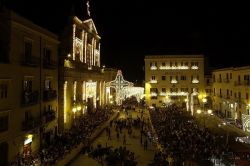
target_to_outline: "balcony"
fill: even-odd
[[[40,126],[41,123],[39,119],[35,119],[31,118],[32,119],[25,120],[22,124],[22,131],[29,131],[36,128]]]
[[[47,110],[49,111],[45,111],[42,117],[42,123],[43,125],[50,122],[54,121],[56,118],[56,114],[54,110]]]
[[[81,71],[85,70],[84,71],[88,70],[88,66],[87,64],[80,61],[74,61],[67,59],[64,60],[64,65],[65,69],[70,70]],[[99,71],[101,71],[100,68]]]
[[[199,80],[197,79],[193,79],[192,82],[194,84],[198,84],[199,82]]]
[[[186,70],[190,68],[187,66],[160,66],[160,70]]]
[[[157,83],[157,80],[150,80],[150,83],[155,84]]]
[[[28,57],[29,56],[24,56],[24,58],[23,65],[31,67],[37,67],[40,63],[40,58],[32,56]]]
[[[56,69],[57,67],[57,65],[56,61],[44,59],[43,62],[43,67],[49,69]]]
[[[31,91],[33,92],[24,91],[22,97],[22,106],[26,106],[33,105],[38,103],[38,100],[39,96],[38,98],[39,94],[38,91]]]
[[[44,90],[43,96],[43,100],[45,101],[49,101],[53,100],[57,98],[57,91],[55,90]]]
[[[157,66],[151,66],[150,69],[153,70],[157,70]]]
[[[167,93],[166,92],[162,92],[161,91],[160,96],[166,96]]]
[[[191,69],[196,70],[200,69],[199,68],[198,66],[191,66]]]
[[[174,79],[170,81],[172,85],[173,84],[177,84],[178,82],[178,81]]]

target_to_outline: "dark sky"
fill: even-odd
[[[249,24],[250,16],[250,11],[247,4],[237,4],[236,0],[233,4],[225,4],[221,5],[215,4],[171,4],[164,0],[160,1],[154,0],[149,1],[145,0],[118,0],[114,1],[108,0],[90,0],[91,10],[91,14],[99,34],[102,38],[101,45],[101,57],[102,63],[109,67],[113,67],[122,69],[126,80],[132,81],[144,79],[144,73],[143,69],[144,59],[144,55],[153,54],[192,54],[194,53],[203,54],[208,58],[209,66],[218,67],[223,67],[236,66],[250,64],[248,60],[250,53],[250,28]],[[28,3],[28,0],[5,0],[5,3],[19,13],[36,23],[58,34],[62,28],[66,23],[72,4],[77,2],[77,7],[83,10],[85,3],[81,0],[77,0],[64,2],[49,0],[34,0]],[[83,11],[83,15],[87,12]]]

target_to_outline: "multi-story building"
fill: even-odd
[[[26,156],[38,150],[40,146],[46,145],[50,144],[54,136],[57,132],[57,117],[58,103],[57,94],[58,84],[57,80],[58,76],[57,60],[58,54],[58,45],[59,43],[56,35],[40,27],[28,20],[20,16],[15,13],[4,8],[0,12],[0,87],[0,165],[4,165],[8,162],[13,161],[18,154]]]
[[[88,10],[88,14],[85,19],[81,20],[80,17],[74,16],[70,19],[70,23],[66,26],[64,31],[61,37],[61,45],[59,77],[59,101],[60,111],[59,116],[60,118],[59,125],[61,132],[65,129],[70,129],[75,122],[78,114],[83,114],[87,111],[90,111],[103,106],[107,104],[107,97],[110,93],[109,89],[107,90],[105,85],[107,81],[111,81],[108,74],[104,74],[107,72],[101,64],[100,51],[100,40],[101,38],[98,33],[94,23],[90,16],[89,7]]]
[[[225,118],[241,119],[242,114],[244,114],[249,115],[250,99],[249,100],[250,88],[250,66],[246,66],[244,67],[228,68],[218,69],[213,71],[212,74],[213,83],[212,87],[213,95],[212,93],[213,99],[213,106],[215,110],[220,112]]]
[[[145,94],[146,104],[149,106],[157,106],[157,107],[166,105],[169,102],[174,101],[177,103],[183,104],[188,103],[187,105],[188,109],[192,108],[188,106],[199,104],[200,100],[197,98],[205,97],[204,82],[204,59],[203,55],[163,55],[159,56],[145,56]]]

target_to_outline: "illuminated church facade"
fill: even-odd
[[[101,66],[100,49],[100,37],[95,26],[94,22],[90,16],[89,5],[87,1],[87,18],[82,20],[76,16],[72,16],[70,23],[65,29],[61,37],[61,48],[59,76],[59,111],[59,129],[69,129],[74,124],[75,118],[78,114],[83,114],[88,111],[92,111],[102,107],[109,104],[110,91],[105,85],[107,81],[111,81],[115,77],[116,71],[111,70],[104,67],[106,66]],[[113,77],[109,75],[114,75]]]

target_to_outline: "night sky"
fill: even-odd
[[[210,67],[225,67],[238,66],[250,64],[248,60],[250,53],[250,28],[249,24],[250,16],[250,11],[247,4],[237,4],[237,3],[220,5],[216,4],[171,4],[164,0],[160,1],[134,0],[118,0],[114,1],[108,0],[91,0],[90,5],[91,15],[95,23],[97,30],[102,38],[101,43],[101,62],[108,67],[114,67],[123,70],[124,75],[127,80],[135,82],[136,81],[141,82],[144,78],[144,73],[143,68],[145,55],[156,54],[204,54],[207,58]],[[5,0],[5,4],[17,12],[41,26],[46,28],[55,33],[59,34],[67,22],[73,3],[77,4],[76,8],[85,10],[85,2],[81,0],[67,1],[69,2],[46,0],[35,0],[30,2],[25,0]],[[82,11],[83,16],[86,11]]]

